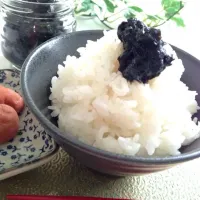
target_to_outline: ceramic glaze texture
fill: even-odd
[[[33,115],[26,106],[23,111],[20,115],[20,128],[16,137],[11,140],[7,143],[0,145],[0,174],[10,169],[18,167],[26,163],[29,163],[42,158],[51,153],[55,150],[56,146],[54,141],[44,130],[44,129]],[[21,94],[20,79],[20,75],[18,71],[10,70],[0,70],[0,85],[10,88]]]

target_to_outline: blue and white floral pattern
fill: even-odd
[[[42,158],[52,153],[56,148],[56,144],[52,138],[45,132],[43,128],[26,106],[21,115],[20,116],[20,128],[17,136],[11,140],[7,143],[0,146],[0,174],[12,168],[18,167],[24,164],[32,162]],[[20,81],[20,73],[15,70],[0,70],[0,85],[10,88],[21,94]]]

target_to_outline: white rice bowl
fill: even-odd
[[[199,108],[195,100],[196,92],[190,90],[180,79],[184,71],[184,67],[181,60],[177,58],[176,54],[168,44],[166,48],[174,54],[175,58],[171,66],[167,67],[159,76],[151,80],[146,84],[135,82],[129,83],[118,70],[119,65],[117,58],[123,52],[122,44],[117,36],[116,30],[113,31],[104,32],[104,36],[96,41],[88,41],[86,47],[82,47],[77,50],[80,54],[79,58],[72,56],[67,56],[64,66],[58,65],[58,76],[52,77],[52,83],[50,99],[53,104],[48,108],[52,110],[52,117],[58,117],[58,125],[63,134],[71,134],[84,142],[97,148],[116,153],[122,154],[144,156],[163,156],[176,155],[180,154],[180,146],[187,145],[192,142],[200,136],[200,124],[198,125],[197,119],[192,120],[192,116]]]

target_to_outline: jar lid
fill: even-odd
[[[56,14],[60,15],[69,11],[70,13],[74,7],[74,3],[73,0],[0,0],[1,6],[2,4],[2,9],[5,9],[18,15],[22,15],[25,17],[31,17],[38,18],[51,17],[51,16]]]
[[[14,2],[18,3],[22,3],[37,4],[62,4],[71,3],[74,1],[72,0],[0,0],[0,1],[4,3],[11,4]]]

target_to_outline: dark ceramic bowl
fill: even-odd
[[[56,125],[56,121],[51,117],[50,112],[47,107],[50,105],[49,96],[50,92],[51,78],[56,75],[58,64],[61,64],[66,58],[66,54],[79,56],[76,51],[77,47],[85,46],[87,39],[94,40],[99,38],[103,35],[102,31],[82,31],[60,36],[50,40],[37,48],[33,52],[24,63],[21,76],[21,81],[23,93],[26,102],[30,109],[35,115],[45,129],[66,152],[88,167],[103,173],[120,176],[137,174],[135,175],[146,174],[163,170],[184,162],[200,157],[200,139],[196,140],[195,142],[181,150],[182,154],[177,156],[152,158],[147,158],[132,156],[119,155],[94,148],[83,143],[71,136],[65,136],[61,133]],[[186,70],[183,77],[183,81],[188,85],[190,89],[195,90],[200,94],[200,83],[199,77],[200,71],[200,61],[183,51],[175,47],[174,49],[182,60],[185,66]],[[196,98],[200,105],[200,95]],[[200,111],[197,116],[200,120]]]

